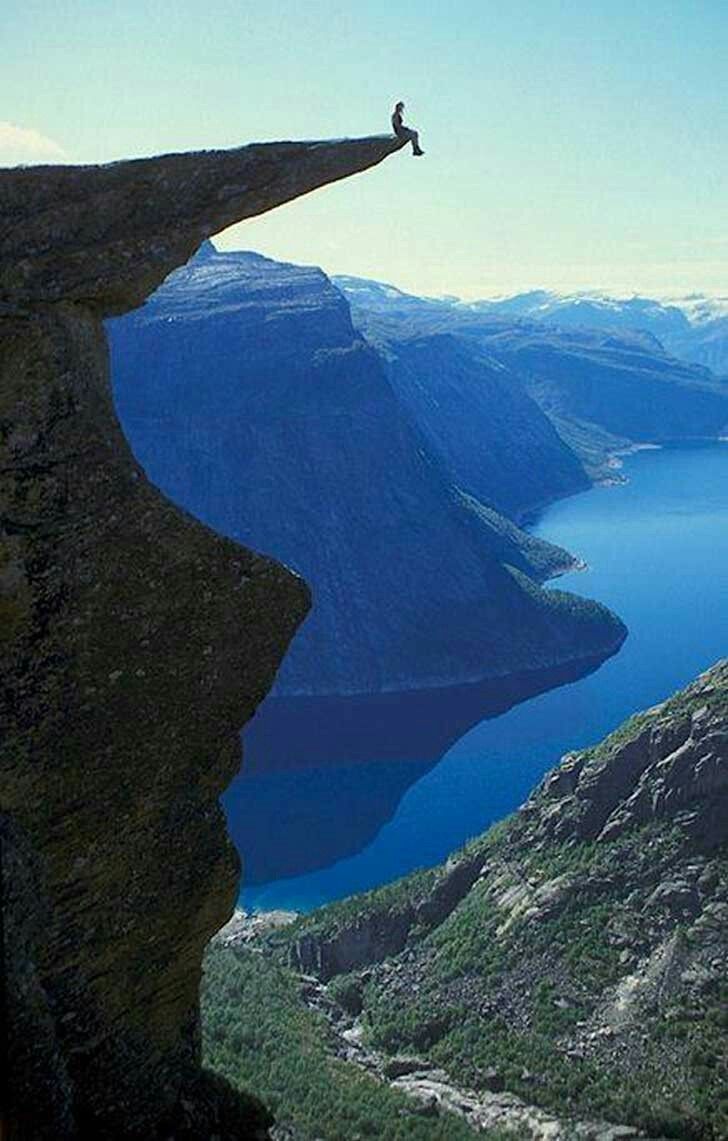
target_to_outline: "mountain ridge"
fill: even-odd
[[[117,408],[139,458],[152,478],[176,501],[225,534],[271,551],[311,581],[317,605],[281,667],[275,693],[289,695],[386,693],[469,683],[593,658],[618,648],[624,628],[601,608],[555,591],[541,592],[537,582],[572,565],[568,555],[526,535],[489,504],[500,501],[492,473],[476,486],[477,441],[472,441],[470,469],[454,463],[454,444],[436,448],[416,407],[406,403],[395,381],[396,360],[387,361],[355,328],[347,301],[319,269],[289,265],[244,252],[215,254],[207,247],[203,258],[174,273],[143,309],[109,325]],[[505,432],[495,468],[509,466],[511,486],[526,488],[525,474],[540,456],[517,455],[517,431],[530,430],[541,448],[540,492],[583,489],[588,479],[531,398],[502,384],[473,347],[459,350],[486,395],[478,410],[484,435],[489,431],[488,392],[501,406]],[[489,449],[486,438],[479,443],[484,465]],[[143,389],[134,379],[144,369]]]
[[[464,300],[456,297],[421,297],[380,281],[358,278],[352,275],[334,275],[333,280],[345,292],[357,298],[361,306],[378,305],[385,301],[403,308],[418,302],[426,305],[433,315],[437,312],[461,317],[478,314],[485,318],[531,321],[561,329],[600,329],[615,332],[639,332],[654,337],[660,347],[677,357],[709,368],[718,375],[728,376],[728,298],[721,295],[692,294],[681,297],[654,298],[636,294],[620,296],[596,290],[560,291],[541,289],[483,299]]]
[[[724,437],[728,432],[728,380],[714,375],[706,365],[677,358],[663,348],[660,327],[655,332],[631,326],[630,321],[585,324],[586,303],[571,323],[561,326],[543,319],[542,293],[506,302],[463,303],[446,299],[420,298],[368,280],[341,277],[336,280],[351,301],[354,322],[372,342],[387,350],[417,337],[450,333],[475,345],[508,372],[548,416],[561,439],[577,454],[591,480],[611,482],[615,479],[615,456],[635,445],[656,444]]]

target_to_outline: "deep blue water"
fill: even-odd
[[[603,601],[624,619],[631,633],[619,653],[587,676],[531,698],[496,717],[483,698],[483,716],[463,715],[461,694],[445,691],[429,702],[428,716],[405,698],[393,706],[355,710],[354,729],[337,738],[336,722],[347,718],[346,704],[317,703],[297,717],[294,709],[286,719],[285,744],[280,741],[282,718],[267,717],[265,708],[245,735],[246,757],[242,772],[225,798],[230,828],[245,863],[242,904],[249,908],[285,907],[300,910],[389,881],[415,868],[433,864],[523,802],[529,791],[565,751],[595,742],[633,712],[657,703],[728,652],[728,443],[688,448],[642,451],[624,459],[625,485],[593,489],[549,507],[532,530],[585,558],[589,570],[565,575],[555,585]],[[385,728],[368,756],[366,724]],[[397,746],[387,750],[380,743],[397,739]]]

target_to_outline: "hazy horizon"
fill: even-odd
[[[458,293],[448,290],[430,292],[408,287],[401,282],[377,273],[369,274],[352,269],[343,270],[331,269],[316,261],[305,262],[289,257],[277,257],[261,248],[239,244],[231,231],[243,227],[235,227],[213,237],[212,243],[218,253],[247,253],[261,255],[275,261],[304,266],[315,266],[321,269],[330,277],[351,277],[373,282],[380,285],[396,289],[403,293],[435,300],[450,298],[467,302],[504,300],[531,292],[543,292],[561,296],[578,296],[619,300],[639,298],[677,305],[691,301],[724,302],[728,313],[728,290],[692,289],[688,291],[676,290],[674,284],[648,293],[626,285],[609,287],[598,285],[547,285],[537,280],[508,288]]]
[[[326,271],[387,280],[417,294],[483,297],[537,288],[638,293],[649,296],[728,292],[728,237],[725,223],[728,175],[728,6],[715,0],[635,4],[628,0],[516,0],[506,7],[491,0],[455,0],[442,11],[405,0],[394,6],[379,0],[344,6],[334,0],[276,0],[255,10],[234,0],[219,0],[213,12],[200,0],[186,2],[130,0],[121,9],[84,0],[28,0],[0,11],[0,33],[5,50],[0,82],[0,166],[32,161],[90,163],[168,152],[234,146],[257,140],[334,138],[385,133],[394,99],[407,102],[406,118],[421,129],[425,158],[399,154],[364,175],[333,185],[220,235],[221,248],[253,248],[279,260],[321,265]]]

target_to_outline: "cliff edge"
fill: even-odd
[[[217,801],[239,765],[238,732],[269,688],[287,645],[309,606],[304,581],[282,566],[210,531],[165,500],[147,479],[128,448],[112,407],[103,319],[135,307],[206,238],[229,225],[373,165],[402,146],[390,137],[328,142],[257,144],[237,149],[165,156],[94,167],[39,167],[0,170],[0,628],[3,738],[0,754],[0,831],[3,871],[4,961],[8,1006],[9,1111],[18,1137],[207,1137],[217,1108],[192,1105],[200,1084],[198,988],[203,947],[233,910],[239,868]],[[224,1136],[224,1113],[213,1125]]]

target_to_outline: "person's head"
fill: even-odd
[[[395,112],[401,112],[404,110],[405,106],[404,102],[400,101],[396,103],[395,108]]]

